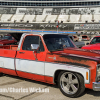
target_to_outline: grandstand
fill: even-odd
[[[43,29],[52,30],[56,30],[56,26],[58,21],[59,21],[59,30],[68,31],[83,31],[81,30],[90,31],[99,31],[100,21],[100,0],[0,0],[0,24],[1,28],[19,28],[23,29],[27,28],[32,29]]]
[[[37,22],[44,23],[42,22],[49,23],[56,23],[58,20],[61,24],[61,22],[66,23],[89,23],[93,22],[96,23],[94,22],[99,23],[100,21],[100,15],[26,15],[22,14],[24,15],[14,14],[0,14],[0,22],[10,22],[14,23],[17,22],[21,23],[25,22],[28,23],[26,22],[32,23]]]

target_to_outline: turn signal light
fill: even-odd
[[[88,80],[88,72],[86,72],[86,80]]]

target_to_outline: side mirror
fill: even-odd
[[[89,43],[86,43],[86,45],[89,45]]]
[[[38,60],[35,54],[34,55],[34,51],[37,51],[39,47],[39,45],[37,44],[31,44],[31,50],[33,50],[33,54],[35,58],[35,60]]]
[[[31,50],[36,51],[38,50],[39,46],[39,44],[31,44]]]

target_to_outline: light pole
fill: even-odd
[[[59,21],[56,22],[57,29],[57,33],[58,33]]]

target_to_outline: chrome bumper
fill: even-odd
[[[93,90],[96,91],[100,91],[100,82],[93,82]]]

